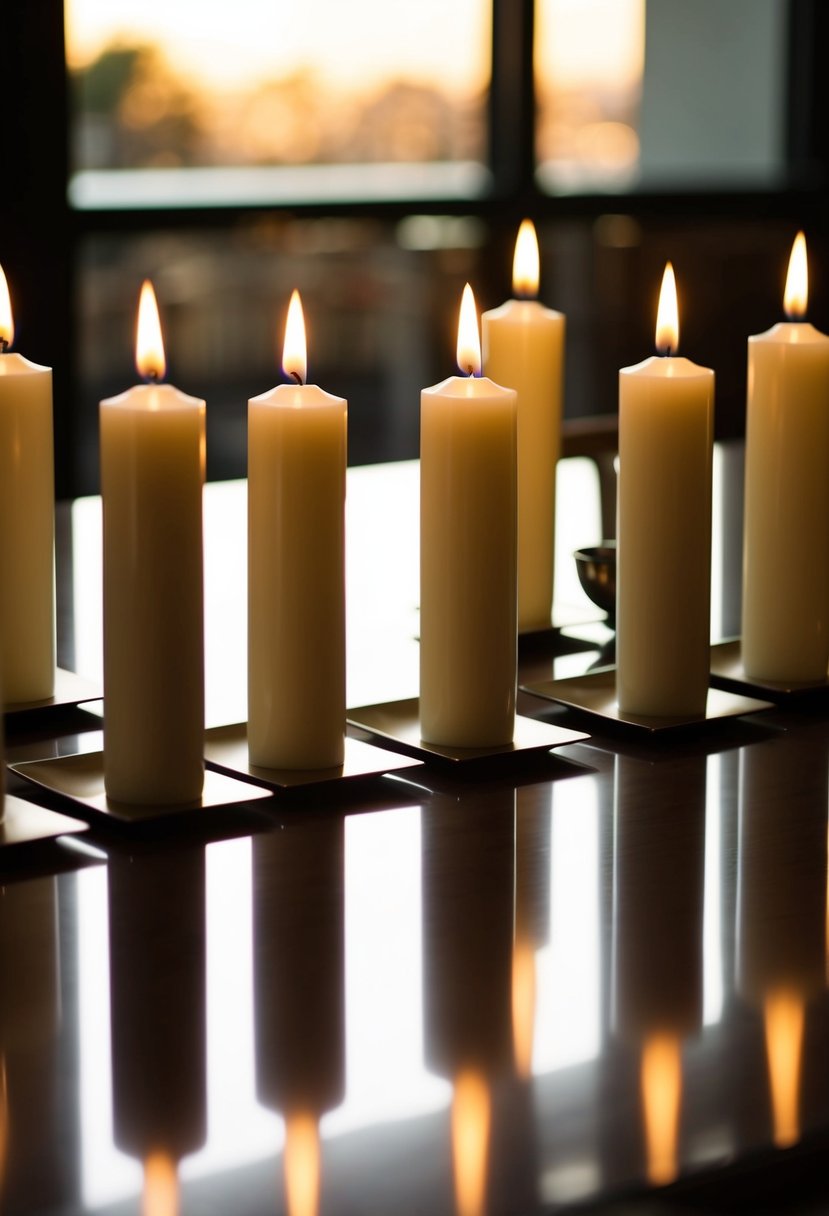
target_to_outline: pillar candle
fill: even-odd
[[[620,711],[657,717],[704,713],[707,698],[710,642],[711,482],[713,429],[714,372],[683,358],[672,357],[679,340],[675,282],[670,262],[663,280],[655,345],[667,357],[653,358],[620,371],[617,617],[617,694]]]
[[[347,402],[305,382],[305,334],[300,299],[295,291],[289,310],[283,364],[286,375],[293,375],[297,383],[281,385],[248,401],[248,457],[249,531],[248,744],[251,764],[269,768],[320,769],[341,766],[344,758],[345,714],[345,606],[344,523]]]
[[[544,306],[536,298],[539,280],[539,255],[535,229],[526,219],[518,230],[513,269],[513,299],[482,315],[484,368],[493,381],[517,389],[518,429],[518,630],[523,632],[551,627],[554,574],[556,469],[561,443],[562,387],[564,360],[565,316]]]
[[[104,647],[104,761],[106,794],[115,801],[137,804],[179,804],[200,799],[203,782],[204,689],[202,497],[205,459],[205,403],[159,382],[164,373],[164,356],[154,294],[146,283],[139,312],[138,369],[153,380],[100,403],[101,481],[103,504]]]
[[[0,267],[0,660],[6,704],[47,700],[54,695],[55,661],[54,576],[54,499],[52,387],[52,370],[31,362],[18,353],[7,353],[13,341],[12,311],[5,275]]]
[[[829,338],[803,320],[808,300],[805,239],[800,233],[791,254],[784,307],[790,319],[748,339],[742,662],[749,677],[783,682],[825,680],[829,658],[829,363]]]
[[[480,350],[474,299],[467,284],[461,306],[457,358],[465,377],[451,377],[421,393],[421,508],[420,577],[421,613],[420,685],[420,729],[423,740],[443,746],[484,747],[510,743],[514,732],[517,661],[516,589],[517,482],[516,447],[516,392],[480,377]]]

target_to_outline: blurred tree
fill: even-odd
[[[76,164],[78,168],[172,166],[204,163],[204,108],[199,94],[173,70],[158,48],[146,45],[132,46],[119,44],[108,47],[86,67],[72,74],[76,117]]]

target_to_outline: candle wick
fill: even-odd
[[[10,347],[9,340],[5,337],[0,337],[0,353],[5,354],[7,353]]]
[[[157,369],[150,369],[145,376],[145,381],[151,384],[155,384],[159,382],[160,377]]]
[[[297,371],[291,371],[289,374],[297,385],[303,386],[303,379]]]
[[[469,377],[474,377],[474,367],[471,363],[468,366],[468,373]]]

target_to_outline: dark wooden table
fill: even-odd
[[[829,999],[826,991],[829,701],[817,697],[672,738],[646,739],[592,723],[590,739],[533,759],[455,772],[432,765],[364,783],[290,794],[133,832],[107,825],[34,852],[0,855],[0,1211],[51,1216],[142,1212],[142,1163],[156,1182],[153,1213],[230,1214],[527,1214],[568,1210],[691,1212],[826,1211],[829,1134]],[[417,467],[396,465],[349,471],[349,704],[360,705],[412,695],[417,689]],[[231,482],[206,489],[208,716],[212,724],[245,717],[244,485]],[[522,681],[579,675],[594,665],[607,632],[575,585],[568,550],[601,539],[595,479],[587,465],[563,463],[557,615],[570,629],[522,649]],[[59,508],[59,653],[63,666],[100,676],[100,503],[86,499]],[[739,622],[739,449],[725,448],[717,456],[714,630],[728,636]],[[9,762],[100,748],[100,718],[84,709],[9,727]],[[574,725],[549,703],[522,694],[521,712]],[[168,1173],[178,1176],[180,1210],[164,1188]]]

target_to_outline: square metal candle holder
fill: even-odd
[[[416,766],[420,763],[418,759],[377,747],[359,740],[346,737],[343,766],[321,769],[275,769],[252,765],[249,760],[246,722],[209,729],[206,733],[205,757],[209,766],[221,772],[238,776],[270,790],[285,790],[293,788],[308,788],[346,781],[355,781]]]
[[[348,722],[351,727],[382,741],[390,747],[422,760],[434,760],[460,765],[514,755],[540,754],[557,747],[587,739],[587,734],[516,714],[514,737],[510,743],[494,747],[470,748],[448,747],[423,741],[420,735],[419,698],[405,700],[355,708],[347,711]]]
[[[521,686],[523,692],[563,706],[587,720],[606,726],[653,736],[706,728],[721,720],[755,713],[772,708],[772,703],[719,689],[709,689],[704,713],[696,715],[656,716],[624,713],[620,710],[616,698],[616,668],[604,668],[583,676],[566,679],[545,681]]]
[[[98,751],[10,765],[11,770],[20,776],[51,792],[70,799],[86,819],[122,824],[144,824],[183,815],[196,816],[207,810],[214,810],[269,797],[269,790],[206,769],[202,798],[190,803],[166,805],[147,805],[119,803],[107,798],[104,785],[104,752]]]
[[[12,795],[6,795],[4,803],[4,814],[0,826],[0,849],[4,852],[52,840],[64,835],[88,831],[88,825],[80,820],[52,811]]]
[[[773,701],[784,701],[803,698],[817,698],[829,692],[829,677],[816,681],[774,681],[747,676],[742,664],[740,639],[734,639],[712,646],[711,651],[711,681],[714,686],[727,690],[765,697]]]

